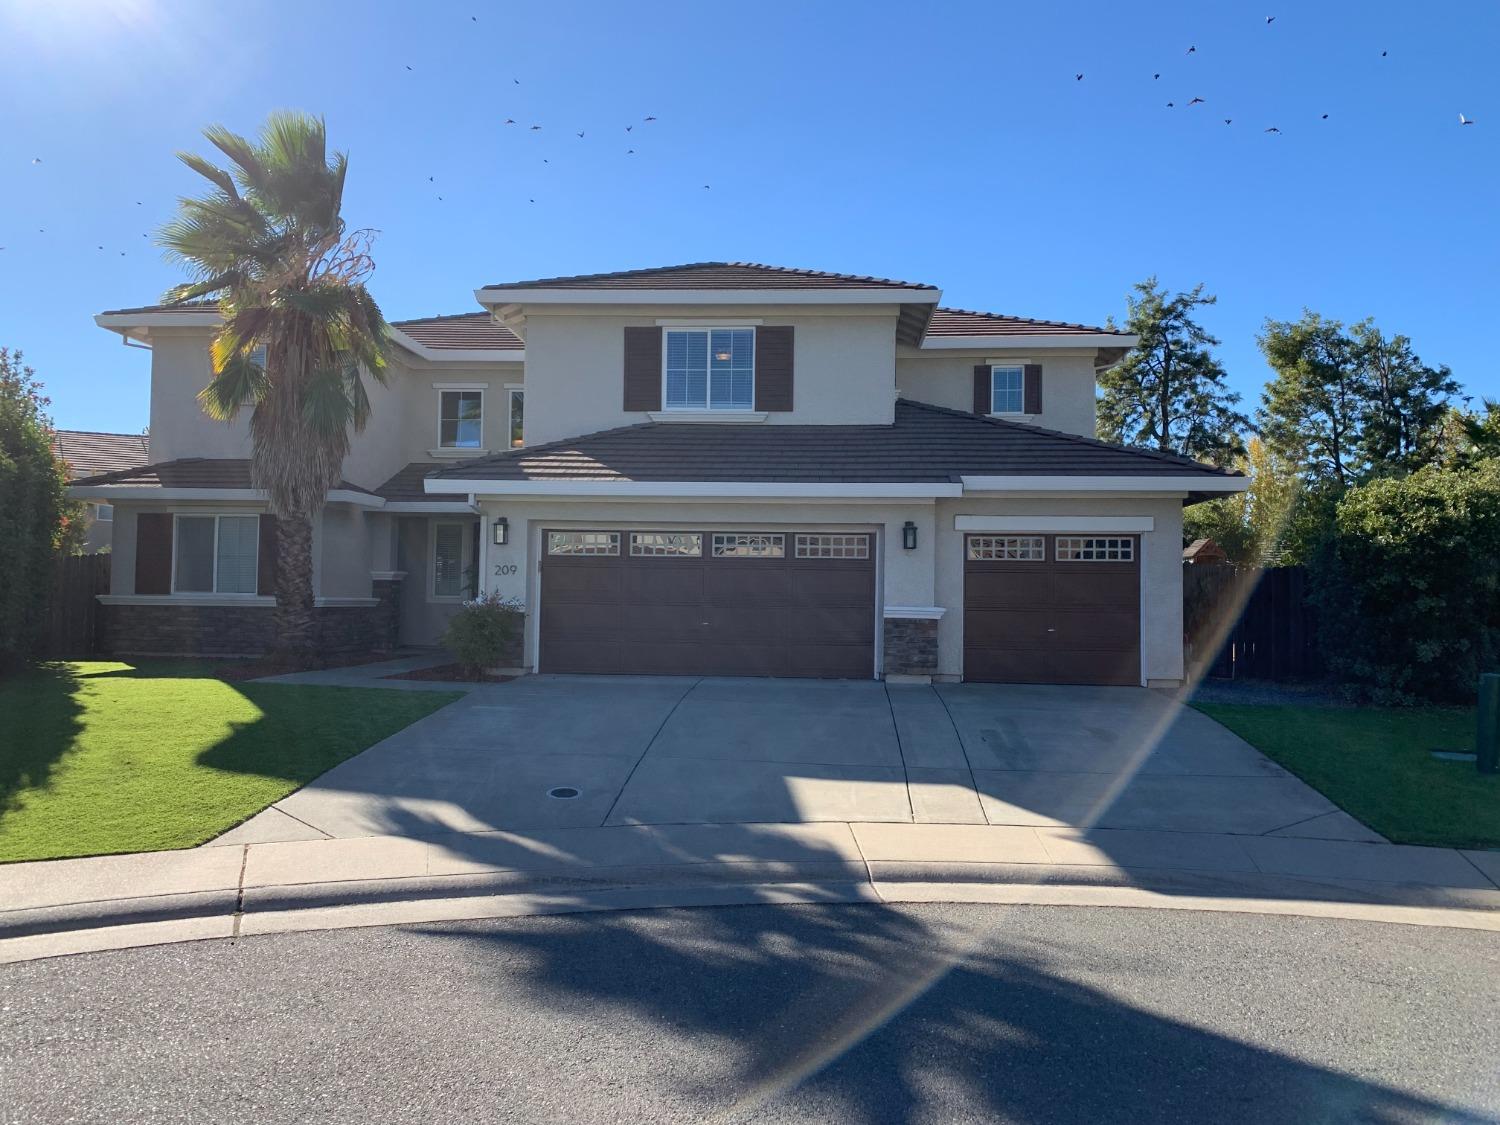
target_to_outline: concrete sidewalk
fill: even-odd
[[[1263,903],[1276,912],[1326,912],[1361,907],[1439,909],[1467,924],[1500,929],[1500,853],[1265,836],[1052,827],[876,823],[627,825],[454,834],[428,839],[385,837],[277,842],[0,866],[0,963],[100,947],[387,921],[390,914],[360,915],[358,909],[394,904],[435,904],[443,917],[486,916],[504,902],[510,912],[570,909],[731,901],[889,901],[907,896],[956,901],[1015,900],[1017,889],[1115,888],[1150,894],[1140,905]]]

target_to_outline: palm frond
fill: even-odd
[[[264,369],[243,353],[230,356],[221,364],[217,364],[216,373],[207,385],[199,391],[197,398],[206,414],[217,421],[229,421],[237,417],[240,410],[247,405],[256,405],[264,398],[270,387]]]

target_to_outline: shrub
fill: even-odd
[[[1331,672],[1384,702],[1472,699],[1480,672],[1496,670],[1500,624],[1500,463],[1489,462],[1468,473],[1428,467],[1404,478],[1377,480],[1348,491],[1337,503],[1332,540],[1315,564],[1315,598],[1322,615],[1322,642]]]
[[[23,364],[21,354],[0,346],[0,576],[0,672],[37,652],[42,641],[54,563],[69,505],[65,498],[65,470],[52,454],[50,421],[45,414],[47,402],[31,369]]]
[[[519,602],[491,592],[466,602],[450,620],[444,638],[444,644],[471,675],[477,676],[485,670],[500,665],[519,637],[524,618],[524,608]]]

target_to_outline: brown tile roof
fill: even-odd
[[[430,496],[424,491],[423,480],[428,474],[442,466],[435,462],[414,462],[407,465],[374,490],[375,494],[391,502],[413,502],[452,499],[452,497]]]
[[[135,468],[148,462],[148,444],[146,435],[80,431],[58,430],[53,432],[52,447],[54,455],[67,464],[69,480],[118,470]]]
[[[123,315],[141,313],[196,313],[208,311],[217,311],[219,306],[217,301],[192,301],[178,304],[161,304],[106,310],[99,315]]]
[[[644,423],[446,466],[431,475],[450,478],[507,481],[585,480],[783,482],[950,482],[962,475],[1090,475],[1219,477],[1224,471],[1173,455],[1119,446],[1006,420],[981,418],[963,412],[916,402],[898,401],[893,426],[826,426]]]
[[[100,474],[72,481],[76,485],[125,485],[137,487],[182,488],[189,489],[253,489],[249,459],[222,459],[188,458],[145,465],[134,468]],[[337,489],[370,494],[369,490],[342,480]]]
[[[763,289],[780,290],[893,288],[935,290],[934,286],[888,279],[740,262],[702,262],[671,266],[594,274],[556,277],[485,285],[486,290],[527,289],[577,289],[600,290],[660,289],[683,290]]]
[[[1115,329],[1071,323],[1040,320],[961,309],[939,307],[935,309],[927,328],[926,336],[946,338],[972,336],[1103,334],[1124,334]]]
[[[391,322],[391,326],[398,329],[421,345],[435,349],[494,350],[519,350],[524,348],[524,342],[510,330],[493,322],[487,311],[461,314],[436,316]]]

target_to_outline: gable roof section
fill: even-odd
[[[134,489],[152,489],[253,490],[249,459],[186,458],[134,467],[78,479],[70,483],[77,487],[91,487],[108,485],[125,486]],[[347,481],[341,481],[334,490],[372,495],[370,491]]]
[[[406,465],[374,490],[376,494],[389,502],[408,503],[429,501],[433,498],[425,492],[423,482],[426,476],[442,466],[437,462],[414,462]]]
[[[645,423],[446,466],[427,475],[439,480],[514,482],[579,482],[952,483],[969,476],[1182,478],[1184,488],[1238,476],[1179,456],[1119,446],[1006,420],[984,418],[928,404],[901,401],[891,426],[829,426]]]
[[[103,432],[55,430],[52,439],[52,449],[55,456],[67,464],[69,480],[115,471],[132,469],[145,465],[148,460],[148,438],[142,434],[124,434]]]
[[[484,290],[552,289],[561,290],[821,290],[889,288],[899,290],[936,290],[935,286],[880,278],[741,262],[701,262],[616,272],[536,279],[487,285]]]
[[[1066,322],[1041,320],[962,309],[940,307],[934,310],[926,334],[927,338],[1026,336],[1112,335],[1121,336],[1129,335],[1114,329]]]
[[[440,351],[449,350],[478,350],[519,351],[524,349],[524,342],[507,328],[494,322],[487,311],[450,315],[444,315],[390,322],[393,327],[424,347]]]

